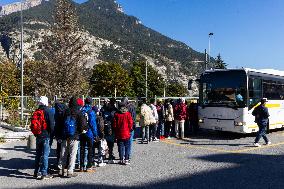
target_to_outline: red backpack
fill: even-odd
[[[33,113],[31,120],[31,123],[30,128],[33,134],[35,135],[39,135],[43,132],[42,131],[47,129],[47,125],[44,115],[44,110],[38,109]]]

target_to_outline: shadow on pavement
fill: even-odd
[[[205,162],[214,162],[220,164],[218,168],[216,164],[216,170],[206,171],[191,175],[185,175],[171,179],[163,180],[155,182],[146,183],[141,186],[133,186],[129,187],[105,185],[93,184],[81,184],[75,183],[73,184],[46,186],[40,188],[44,189],[50,189],[57,188],[61,189],[65,188],[72,189],[84,188],[105,189],[121,189],[125,188],[140,189],[152,188],[159,189],[206,189],[210,188],[215,189],[254,189],[264,188],[283,189],[284,187],[283,179],[284,167],[284,155],[269,155],[247,154],[219,154],[217,155],[213,155],[203,156],[196,158]],[[222,167],[222,163],[227,163],[234,164],[229,166],[227,164]],[[188,159],[190,162],[191,158]]]

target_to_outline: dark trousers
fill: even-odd
[[[58,142],[57,140],[56,156],[57,160],[57,165],[59,162],[61,150],[61,142],[63,141]]]
[[[172,125],[172,121],[166,121],[165,124],[165,137],[170,137],[171,135]]]
[[[91,167],[92,165],[93,149],[93,140],[86,135],[87,134],[84,134],[80,135],[80,166],[81,168],[84,167],[85,153],[85,147],[87,146],[88,151],[87,155],[88,159],[87,168]]]
[[[261,137],[262,137],[267,144],[269,141],[267,137],[266,136],[266,129],[267,123],[257,123],[259,128],[259,130],[255,139],[255,143],[258,143]]]
[[[119,154],[120,160],[129,160],[130,146],[130,139],[118,139],[117,142]]]
[[[152,124],[149,126],[150,134],[150,139],[148,140],[152,140],[151,139],[153,140],[156,136],[157,132],[157,126],[158,128],[157,124]]]
[[[114,146],[114,142],[111,141],[107,141],[107,145],[109,150],[109,158],[110,160],[114,160],[114,155],[113,150]]]

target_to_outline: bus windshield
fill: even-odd
[[[247,104],[247,86],[246,88],[247,81],[246,72],[243,70],[216,70],[218,71],[206,72],[201,76],[201,83],[200,88],[201,86],[200,101],[201,105],[206,106],[223,106],[235,108],[244,108]]]

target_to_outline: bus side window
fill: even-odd
[[[249,78],[249,87],[248,85],[249,93],[249,109],[250,109],[255,106],[262,97],[262,80],[259,78]]]

